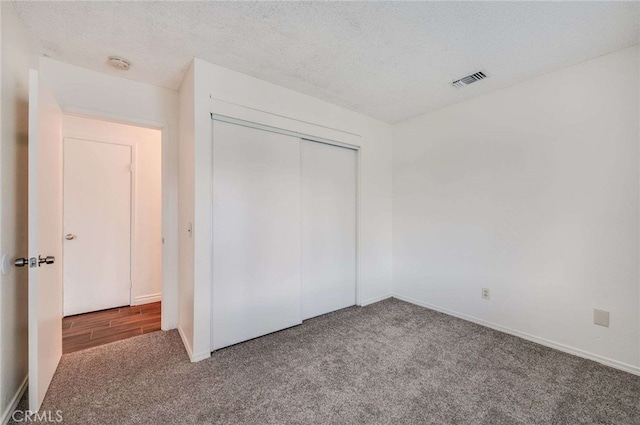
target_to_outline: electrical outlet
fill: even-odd
[[[485,299],[489,300],[490,298],[490,290],[487,288],[482,288],[482,292],[481,294],[483,299]]]
[[[607,311],[596,309],[594,309],[594,324],[597,325],[605,327],[609,327],[609,319],[610,313]]]

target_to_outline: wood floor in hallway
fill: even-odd
[[[135,306],[128,306],[71,316],[63,318],[63,353],[69,353],[155,331],[160,330],[161,320],[161,302]]]

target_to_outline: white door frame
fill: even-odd
[[[171,260],[167,255],[167,250],[164,249],[166,228],[165,223],[165,217],[170,216],[170,212],[171,206],[165,193],[165,183],[169,179],[167,167],[165,165],[168,153],[171,149],[169,145],[170,141],[169,126],[163,123],[148,120],[132,118],[93,110],[85,108],[69,107],[63,107],[62,111],[64,115],[68,115],[81,117],[115,123],[159,130],[161,133],[161,170],[162,224],[162,291],[161,298],[163,306],[167,303],[174,303],[177,305],[178,299],[167,299],[166,294],[174,292],[169,289],[170,282],[167,280],[165,271],[170,269],[169,262]],[[169,330],[169,322],[165,312],[168,310],[163,307],[161,310],[161,330]],[[135,233],[135,229],[133,223],[135,216],[132,216],[132,238]],[[135,210],[132,203],[132,211],[136,211]],[[132,262],[134,253],[132,248]],[[132,148],[132,156],[135,152]],[[131,269],[133,274],[133,262]],[[134,193],[132,189],[132,197]]]
[[[211,144],[213,144],[213,125],[214,121],[224,122],[299,138],[303,140],[331,145],[354,150],[356,155],[356,255],[355,298],[357,306],[361,306],[360,275],[360,262],[361,215],[361,156],[360,154],[361,146],[298,132],[285,129],[244,120],[223,115],[211,113]],[[211,159],[210,192],[212,204],[210,208],[210,222],[213,223],[213,203],[214,199],[213,186],[213,149],[211,149]],[[211,321],[213,318],[213,291],[211,291],[210,297]],[[213,326],[210,326],[210,348],[213,352]],[[210,272],[213,279],[213,261],[211,261],[211,268]],[[211,236],[211,252],[213,252],[213,234]],[[213,280],[210,284],[213,286]]]
[[[131,164],[132,168],[131,172],[130,189],[130,212],[129,216],[130,224],[130,236],[129,240],[130,246],[129,267],[130,271],[129,278],[130,282],[129,293],[129,306],[134,304],[133,286],[135,285],[134,278],[137,274],[135,249],[137,240],[136,239],[135,225],[137,217],[136,203],[137,187],[137,149],[136,144],[122,142],[117,140],[109,141],[84,137],[79,137],[71,135],[69,136],[62,134],[64,148],[65,139],[72,139],[90,142],[124,146],[131,148]],[[65,232],[64,225],[64,219],[65,215],[64,206],[65,195],[63,190],[62,198],[63,212],[62,216],[63,220],[63,236]],[[64,152],[62,158],[63,162],[62,166],[63,188],[65,175],[64,170]],[[63,242],[63,277],[64,275],[64,248],[66,244]],[[65,283],[63,279],[63,291],[64,293]],[[63,117],[71,114],[63,114]]]

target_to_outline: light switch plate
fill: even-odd
[[[605,327],[609,327],[610,312],[606,311],[597,309],[594,309],[594,324]]]

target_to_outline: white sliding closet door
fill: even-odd
[[[300,139],[294,137],[218,121],[214,121],[213,138],[213,321],[213,350],[296,325],[301,323],[300,288],[301,239],[300,234]]]
[[[327,144],[302,140],[301,150],[302,188],[302,318],[305,319],[354,305],[356,301],[356,151]]]

